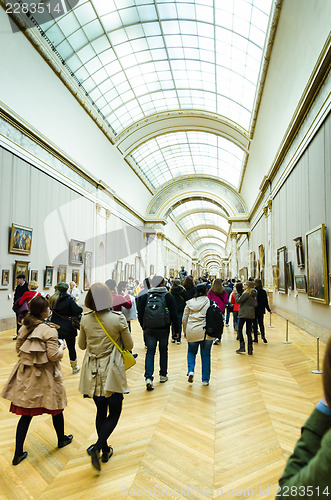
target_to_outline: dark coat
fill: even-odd
[[[185,307],[186,303],[184,295],[185,293],[185,288],[182,286],[175,285],[177,286],[173,286],[170,293],[174,297],[176,305],[177,313],[179,314],[183,314]]]
[[[28,283],[26,282],[25,281],[23,285],[17,285],[15,291],[13,300],[13,304],[21,298],[26,291],[28,291]]]
[[[193,288],[187,289],[185,290],[184,294],[184,298],[186,302],[191,299],[195,297],[194,296],[196,292],[197,291],[196,286],[191,287]]]
[[[265,290],[263,289],[257,289],[257,299],[258,305],[255,311],[256,312],[256,316],[265,314],[265,310],[266,310],[271,313],[271,310],[269,306],[267,294]]]
[[[69,317],[82,315],[83,310],[74,300],[70,295],[65,292],[60,295],[57,303],[55,307],[52,311],[52,322],[60,326],[58,333],[59,338],[64,339],[68,336],[77,336],[77,330],[73,327]]]

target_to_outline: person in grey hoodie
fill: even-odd
[[[213,341],[212,337],[206,336],[205,330],[207,311],[210,305],[209,299],[207,296],[207,289],[205,284],[197,284],[195,297],[187,301],[184,311],[182,323],[184,335],[188,342],[188,351],[187,355],[188,371],[188,382],[193,383],[196,356],[200,346],[200,351],[202,367],[202,384],[206,386],[209,385],[211,366],[211,358],[210,354]]]

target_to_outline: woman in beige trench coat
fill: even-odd
[[[28,453],[23,451],[24,442],[32,417],[45,413],[51,414],[58,441],[58,447],[61,448],[71,443],[73,436],[64,434],[64,427],[63,410],[67,403],[60,365],[60,361],[63,355],[64,344],[59,345],[57,330],[55,325],[45,323],[45,319],[49,316],[50,312],[47,300],[41,296],[33,298],[29,305],[30,311],[24,319],[23,324],[19,331],[16,347],[19,358],[2,392],[2,397],[11,401],[10,411],[21,416],[17,426],[15,455],[12,462],[15,466],[27,457]]]
[[[112,295],[106,284],[96,283],[91,286],[86,296],[85,305],[91,312],[83,316],[80,325],[80,332],[78,340],[78,344],[81,349],[86,350],[85,356],[82,364],[79,391],[86,397],[93,397],[97,409],[96,422],[96,428],[98,436],[97,442],[88,448],[87,452],[91,457],[92,465],[99,471],[101,470],[100,461],[100,451],[102,451],[101,462],[108,462],[114,450],[107,443],[108,438],[115,428],[118,422],[122,408],[123,394],[128,392],[125,373],[123,373],[122,383],[117,381],[113,380],[113,357],[117,349],[113,343],[99,324],[95,316],[96,315],[112,339],[122,347],[132,351],[133,343],[128,327],[126,319],[122,313],[111,310],[112,304]]]

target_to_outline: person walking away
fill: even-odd
[[[19,359],[12,372],[2,392],[2,397],[11,401],[10,412],[21,416],[17,426],[15,451],[12,464],[16,466],[28,456],[28,452],[23,451],[24,443],[32,417],[46,413],[52,415],[53,426],[57,435],[58,449],[71,443],[73,436],[64,434],[64,426],[63,411],[67,403],[60,362],[62,358],[65,347],[63,343],[59,343],[56,324],[44,323],[50,313],[48,301],[39,295],[30,302],[30,310],[23,320],[23,326],[20,328],[16,345],[16,349]]]
[[[113,301],[113,305],[112,307],[114,311],[121,312],[123,307],[127,309],[131,309],[132,308],[132,304],[130,298],[128,294],[124,295],[122,293],[123,290],[121,286],[121,292],[118,291],[115,280],[110,279],[105,282],[112,294]],[[122,285],[123,282],[119,282],[119,286]]]
[[[72,317],[80,317],[83,311],[83,310],[67,292],[69,287],[67,283],[59,282],[55,293],[52,295],[49,301],[52,312],[52,322],[59,326],[58,334],[60,339],[65,340],[68,348],[70,363],[72,370],[72,374],[75,374],[79,372],[80,368],[77,364],[77,355],[75,347],[77,332],[77,328],[74,327],[71,320]]]
[[[194,297],[196,292],[196,287],[194,283],[194,280],[192,276],[187,276],[184,281],[183,284],[183,286],[185,289],[184,297],[186,302]]]
[[[210,289],[207,293],[208,298],[216,303],[219,308],[221,312],[223,317],[226,307],[228,303],[228,296],[222,284],[222,280],[218,278],[214,280],[212,285]],[[216,345],[220,343],[223,332],[223,323],[222,328],[219,336],[212,342]]]
[[[180,336],[176,337],[174,324],[172,324],[172,338],[171,342],[181,344],[182,318],[186,303],[184,296],[185,288],[181,285],[180,280],[175,279],[170,289],[170,293],[171,293],[175,300],[177,312],[179,327],[179,335]]]
[[[261,279],[256,279],[254,283],[255,288],[257,292],[257,306],[255,309],[255,321],[253,322],[253,326],[254,338],[253,342],[258,342],[257,328],[259,324],[261,336],[262,341],[267,344],[267,340],[265,336],[264,318],[265,310],[267,310],[271,314],[272,312],[269,306],[267,294],[263,288]]]
[[[192,384],[194,377],[195,363],[198,350],[200,347],[200,352],[202,367],[202,383],[205,387],[209,385],[211,369],[211,358],[210,354],[213,341],[213,338],[207,336],[205,332],[207,311],[210,305],[210,302],[207,296],[207,290],[205,284],[197,284],[195,297],[189,300],[186,304],[183,316],[183,328],[184,336],[188,342],[187,362],[188,366],[188,382]]]
[[[112,448],[107,441],[114,430],[121,415],[123,400],[123,394],[128,392],[125,373],[123,382],[119,384],[116,379],[112,368],[113,358],[117,348],[109,337],[110,336],[120,347],[132,351],[133,343],[126,320],[122,313],[112,310],[112,295],[106,284],[100,283],[94,283],[88,291],[85,300],[85,306],[91,311],[83,316],[78,341],[79,346],[85,353],[80,376],[79,391],[85,397],[93,398],[97,411],[95,424],[98,437],[97,442],[88,447],[87,452],[91,458],[92,466],[99,471],[101,470],[100,457],[102,451],[101,462],[106,464],[114,452]],[[109,335],[105,333],[98,321],[99,320]]]
[[[147,348],[145,360],[145,374],[146,388],[149,392],[154,389],[153,381],[154,367],[154,360],[157,344],[159,345],[160,363],[160,383],[165,383],[168,379],[167,371],[168,369],[168,341],[171,323],[174,323],[175,334],[179,336],[179,327],[177,311],[174,297],[168,291],[165,285],[164,277],[159,276],[154,276],[151,281],[152,287],[148,290],[147,294],[141,295],[138,301],[138,319],[144,333],[145,344]]]
[[[230,298],[230,303],[232,304],[233,308],[233,324],[235,332],[237,332],[237,340],[239,340],[238,335],[238,314],[240,306],[240,304],[236,302],[235,295],[235,290],[231,293]],[[243,291],[243,285],[241,282],[237,282],[235,286],[236,290],[236,292],[242,295]]]
[[[257,293],[254,287],[254,283],[250,281],[246,281],[244,284],[244,291],[241,296],[234,288],[236,302],[240,304],[239,312],[238,315],[239,319],[238,328],[238,335],[240,343],[240,348],[236,351],[238,354],[245,353],[245,344],[243,336],[243,327],[246,322],[246,332],[248,343],[248,354],[251,355],[253,354],[252,336],[251,337],[252,322],[255,317],[255,304]]]
[[[21,298],[26,291],[28,291],[28,284],[25,280],[25,274],[18,274],[16,280],[17,278],[17,285],[15,289],[13,301],[13,305],[12,309],[16,315],[16,333],[13,337],[13,340],[17,340],[18,332],[21,326],[21,322],[23,319],[25,314],[27,314],[28,310],[25,306],[24,310],[24,314],[22,316],[22,309],[18,303]]]
[[[224,288],[228,297],[228,302],[226,307],[226,311],[225,326],[228,327],[229,325],[230,318],[230,314],[232,310],[232,305],[229,301],[229,298],[233,290],[228,281],[225,281],[224,284]]]

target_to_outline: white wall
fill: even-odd
[[[102,179],[136,210],[143,215],[150,199],[151,195],[123,159],[116,147],[111,144],[68,90],[26,38],[21,32],[13,34],[10,27],[8,18],[4,10],[0,7],[0,66],[1,70],[0,87],[0,99],[26,122],[31,125],[85,169],[90,172],[98,179]]]
[[[331,2],[327,0],[284,0],[282,7],[269,67],[261,102],[259,113],[242,188],[242,194],[250,210],[256,198],[261,180],[271,167],[288,126],[306,85],[313,71],[316,62],[329,35],[331,22]]]

